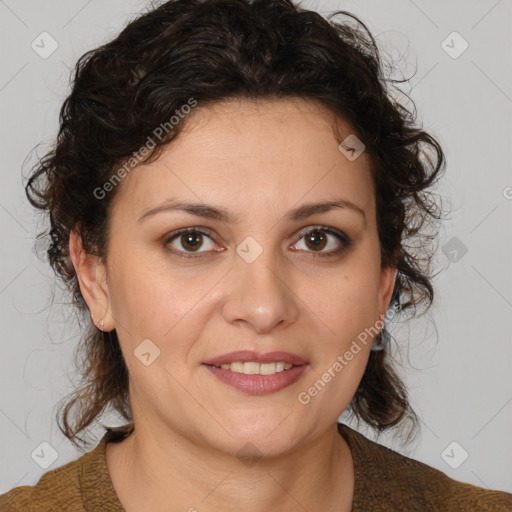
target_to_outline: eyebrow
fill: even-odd
[[[226,223],[237,223],[238,219],[225,209],[204,203],[197,203],[182,201],[174,199],[170,199],[144,212],[137,222],[142,222],[155,215],[161,212],[174,211],[183,211],[199,217],[220,221]],[[285,220],[300,221],[313,215],[324,213],[336,209],[347,209],[362,215],[366,227],[367,220],[364,210],[352,202],[346,199],[338,199],[338,200],[316,203],[308,203],[289,211],[285,216]]]

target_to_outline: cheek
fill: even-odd
[[[135,248],[123,254],[111,249],[109,268],[109,286],[111,306],[116,323],[123,328],[119,335],[126,339],[127,335],[134,338],[138,338],[142,335],[149,338],[150,325],[155,328],[153,334],[157,332],[157,324],[161,315],[160,306],[167,302],[162,295],[167,288],[165,280],[157,279],[151,262],[139,256]]]
[[[367,328],[373,326],[378,318],[378,299],[380,271],[375,261],[368,258],[361,257],[353,260],[351,264],[329,279],[324,281],[322,288],[316,288],[314,293],[310,292],[308,303],[317,315],[325,332],[330,333],[330,337],[339,348],[354,339]]]
[[[150,339],[159,347],[163,354],[169,350],[164,347],[171,347],[174,355],[186,351],[191,342],[199,337],[208,315],[205,311],[209,303],[204,297],[218,278],[204,279],[194,278],[191,272],[179,274],[170,267],[162,265],[162,262],[154,263],[148,258],[138,257],[134,250],[131,255],[111,259],[112,270],[109,286],[113,314],[116,322],[121,328],[116,330],[124,346],[133,349],[145,339]]]

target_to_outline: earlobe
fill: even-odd
[[[110,303],[108,286],[106,278],[106,270],[102,259],[98,256],[87,253],[83,247],[81,236],[74,230],[70,232],[69,247],[69,252],[77,277],[82,295],[88,306],[92,320],[98,328],[103,331],[112,331],[115,327],[114,322],[110,312]]]

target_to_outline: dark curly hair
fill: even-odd
[[[70,292],[84,331],[74,359],[82,378],[79,388],[65,399],[58,412],[59,428],[72,443],[85,442],[78,434],[90,427],[109,407],[127,421],[133,421],[128,392],[128,373],[115,330],[104,334],[91,322],[69,254],[69,239],[72,229],[80,235],[85,250],[106,259],[110,207],[118,188],[105,186],[128,161],[134,166],[157,160],[165,145],[177,137],[187,122],[186,118],[155,138],[155,127],[164,126],[191,98],[203,107],[230,98],[258,99],[300,98],[313,101],[345,121],[364,144],[370,158],[376,193],[377,220],[382,266],[394,266],[398,271],[391,304],[400,314],[410,309],[416,317],[418,305],[432,306],[434,294],[431,261],[437,248],[433,247],[438,231],[430,229],[443,214],[431,188],[445,168],[445,158],[438,141],[415,124],[416,114],[393,98],[393,90],[408,98],[396,84],[407,81],[387,78],[377,44],[366,26],[356,16],[344,11],[336,11],[327,18],[285,0],[172,0],[151,8],[129,23],[115,39],[84,54],[76,63],[69,96],[65,99],[60,112],[60,126],[56,143],[32,168],[25,189],[30,203],[49,215],[50,229],[38,234],[38,239],[49,236],[47,258]],[[379,333],[384,350],[371,351],[365,371],[348,411],[379,433],[410,419],[414,430],[419,420],[410,405],[405,387],[389,362],[389,332],[385,328]],[[155,142],[151,150],[133,165],[133,156],[150,138]],[[81,350],[85,356],[77,363]],[[344,15],[342,23],[334,19]]]

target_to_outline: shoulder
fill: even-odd
[[[105,463],[105,450],[106,442],[114,437],[108,430],[94,449],[82,455],[77,459],[44,474],[34,486],[19,486],[0,496],[0,512],[46,512],[50,510],[58,510],[62,512],[85,512],[84,501],[90,506],[96,502],[103,511],[100,504],[107,505],[113,503],[113,510],[119,509],[113,495],[110,478]]]
[[[339,430],[350,446],[354,460],[356,485],[354,497],[354,512],[358,510],[400,510],[467,511],[512,512],[512,494],[506,492],[486,489],[452,479],[442,472],[432,467],[394,451],[369,439],[346,425],[339,424]]]
[[[0,512],[16,512],[52,510],[68,510],[67,506],[71,510],[82,511],[81,504],[79,477],[79,469],[82,464],[84,456],[78,459],[48,472],[42,475],[38,482],[33,486],[26,485],[17,487],[0,496]]]

